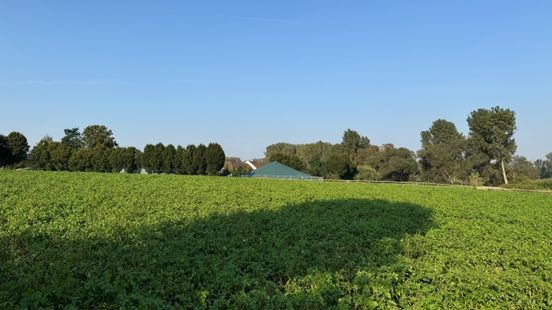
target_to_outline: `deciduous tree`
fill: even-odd
[[[3,135],[0,135],[0,167],[6,166],[10,164],[11,162],[11,152],[10,148],[8,144],[7,137]]]
[[[466,148],[466,140],[462,134],[458,132],[454,123],[441,119],[434,122],[429,130],[421,132],[422,149],[418,153],[422,170],[423,176],[426,180],[437,182],[444,182],[455,183],[461,181],[466,181],[469,174],[469,168],[465,160]]]
[[[359,149],[367,147],[370,145],[370,141],[367,137],[361,136],[358,132],[348,129],[344,132],[341,145],[351,161],[354,159]]]
[[[539,178],[539,172],[536,166],[526,158],[522,156],[513,156],[511,163],[511,170],[508,174],[512,180],[518,182],[526,180],[533,180]]]
[[[418,173],[418,166],[413,152],[405,148],[396,148],[391,144],[387,144],[382,147],[380,151],[367,159],[365,163],[376,170],[380,176],[382,180],[397,181],[408,181]]]
[[[552,178],[552,153],[547,154],[545,161],[540,159],[535,162],[535,165],[539,173],[540,178],[546,179],[547,178]]]
[[[18,132],[11,132],[7,137],[7,143],[10,150],[11,154],[9,162],[10,165],[14,165],[19,163],[27,159],[27,156],[30,148],[26,138],[22,133]]]
[[[54,166],[52,162],[50,151],[51,151],[51,146],[54,142],[52,138],[48,136],[46,136],[39,141],[33,148],[30,153],[28,160],[31,167],[35,169],[48,170],[54,170]]]
[[[64,136],[61,140],[61,142],[70,147],[74,149],[77,149],[83,147],[84,145],[83,139],[81,134],[79,130],[79,128],[73,128],[69,129],[64,129]]]
[[[479,109],[471,113],[467,120],[470,129],[470,133],[469,137],[480,151],[488,156],[492,160],[496,160],[500,165],[504,183],[508,185],[508,180],[505,166],[511,159],[517,148],[515,140],[513,136],[516,129],[516,122],[515,113],[508,109],[497,107],[489,109]]]
[[[82,135],[84,144],[87,147],[92,148],[96,147],[113,148],[117,146],[115,139],[111,130],[109,130],[106,126],[102,125],[92,125],[85,128]]]

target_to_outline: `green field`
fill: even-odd
[[[468,188],[426,187],[409,185],[355,184],[163,175],[142,175],[0,171],[0,308],[28,307],[127,308],[319,308],[506,308],[552,308],[552,195],[543,193],[501,192],[480,191]]]
[[[519,183],[515,183],[504,186],[504,187],[509,188],[520,189],[533,190],[548,191],[552,191],[552,179],[546,179],[542,180],[527,180]]]

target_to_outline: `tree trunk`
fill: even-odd
[[[504,161],[505,160],[501,159],[501,165],[502,171],[504,182],[507,186],[509,184],[508,181],[507,175],[506,174]]]

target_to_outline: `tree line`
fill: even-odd
[[[455,123],[442,119],[434,121],[428,130],[421,132],[421,149],[416,152],[402,147],[397,148],[392,144],[377,146],[371,144],[369,139],[350,129],[345,131],[341,143],[335,144],[320,141],[315,143],[301,144],[277,143],[267,147],[265,155],[268,162],[277,161],[315,176],[329,178],[398,181],[421,181],[457,184],[492,185],[507,184],[510,180],[519,181],[527,179],[546,178],[552,177],[552,152],[546,158],[532,163],[522,156],[515,156],[517,148],[514,136],[516,125],[515,113],[508,109],[494,107],[490,109],[479,109],[470,113],[467,119],[469,133],[467,137],[458,131]]]
[[[92,125],[85,128],[81,134],[79,128],[65,129],[63,138],[59,141],[55,141],[49,136],[42,139],[29,151],[30,147],[24,135],[15,131],[6,136],[0,135],[0,167],[10,167],[17,168],[26,167],[43,170],[60,171],[121,172],[136,173],[143,170],[149,173],[156,173],[202,175],[217,175],[224,166],[225,156],[223,148],[218,143],[211,143],[207,145],[188,145],[187,147],[159,144],[147,144],[142,152],[134,147],[119,147],[111,130],[102,125]]]
[[[416,152],[403,147],[396,147],[392,144],[372,145],[368,138],[351,129],[345,130],[341,143],[335,144],[320,141],[308,144],[277,143],[267,147],[264,162],[277,161],[315,176],[344,179],[401,181],[422,181],[453,184],[498,185],[514,181],[541,178],[552,178],[552,153],[532,163],[523,156],[516,155],[517,146],[514,137],[516,122],[515,113],[508,109],[494,107],[490,109],[479,109],[470,113],[467,119],[469,131],[467,137],[458,131],[455,123],[442,119],[435,120],[431,126],[420,134],[421,149]],[[0,167],[29,168],[46,170],[69,171],[125,172],[136,173],[143,169],[149,173],[170,173],[196,175],[214,175],[220,173],[225,163],[225,152],[219,144],[178,146],[159,144],[147,144],[142,151],[134,147],[119,147],[111,130],[102,125],[93,125],[85,128],[81,134],[78,128],[65,129],[63,139],[56,141],[46,136],[31,149],[24,135],[13,131],[6,136],[0,134]],[[230,164],[229,172],[236,176],[247,172],[240,159],[230,158],[238,163]]]

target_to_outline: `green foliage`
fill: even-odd
[[[32,149],[29,155],[29,164],[32,168],[36,169],[49,170],[54,170],[54,164],[53,164],[50,152],[52,149],[52,145],[54,142],[51,137],[46,136],[38,142],[36,146]]]
[[[503,187],[510,188],[520,189],[533,190],[543,190],[552,191],[552,179],[536,180],[525,179],[525,180],[507,185]]]
[[[342,179],[352,179],[356,172],[355,168],[347,155],[343,153],[337,153],[330,155],[326,163],[326,167],[329,178]]]
[[[157,143],[154,148],[150,163],[151,167],[151,172],[158,173],[162,173],[163,171],[164,162],[163,157],[165,149],[165,146],[161,143]]]
[[[84,147],[84,144],[82,136],[79,130],[79,128],[73,128],[69,129],[64,129],[64,136],[61,140],[61,144],[62,143],[74,149],[78,149],[79,148]]]
[[[74,149],[68,145],[64,143],[60,142],[53,142],[48,145],[48,150],[51,163],[53,170],[62,171],[69,170],[69,161],[72,155]]]
[[[333,145],[321,141],[309,144],[299,144],[279,143],[268,146],[265,153],[269,161],[277,161],[315,176],[338,179],[372,179],[376,177],[384,180],[405,181],[415,178],[418,173],[418,168],[414,154],[409,150],[402,148],[396,149],[391,145],[380,147],[371,145],[368,138],[362,136],[354,130],[349,129],[344,132],[342,143]],[[363,175],[356,176],[359,171],[357,166],[363,166]],[[376,169],[375,173],[367,168]]]
[[[296,155],[297,151],[297,146],[292,144],[286,143],[279,143],[267,146],[265,153],[266,158],[270,158],[275,155],[278,154],[282,154],[290,157]]]
[[[188,145],[186,148],[186,152],[183,158],[183,166],[185,171],[190,175],[194,175],[198,174],[198,170],[199,160],[197,154],[196,156],[197,147],[194,145]]]
[[[486,183],[484,183],[484,179],[476,172],[472,173],[471,173],[468,178],[468,184],[472,186],[482,186]]]
[[[207,148],[205,154],[206,165],[207,175],[216,175],[220,171],[221,171],[225,164],[226,156],[223,149],[219,144],[215,143],[210,143]]]
[[[29,150],[29,146],[26,137],[22,134],[18,132],[10,132],[7,137],[0,134],[0,167],[8,166],[12,167],[17,166],[27,159],[27,157]]]
[[[141,159],[141,166],[149,172],[154,172],[154,162],[155,150],[155,146],[151,144],[146,144],[148,145],[145,145],[143,153]]]
[[[11,132],[7,137],[7,144],[9,148],[11,153],[10,160],[11,165],[17,164],[27,159],[27,155],[29,151],[29,145],[25,136],[18,132]]]
[[[323,177],[328,175],[327,162],[323,161],[320,156],[314,156],[308,163],[307,173],[311,175],[316,176]]]
[[[91,157],[92,171],[99,172],[112,172],[113,168],[111,165],[110,156],[110,152],[113,150],[101,146],[93,148],[90,148],[88,153]]]
[[[350,160],[354,159],[360,149],[368,147],[370,143],[369,139],[360,135],[359,133],[350,129],[348,129],[344,132],[341,145],[345,153],[349,156]]]
[[[271,157],[285,155],[289,160],[292,166],[302,168],[300,169],[295,168],[295,169],[307,172],[312,175],[327,177],[328,173],[326,167],[326,161],[337,146],[330,143],[319,141],[318,142],[306,144],[300,144],[278,143],[267,147],[265,152],[266,158],[270,161]],[[297,157],[301,163],[297,163]]]
[[[439,119],[433,123],[430,129],[421,133],[422,141],[422,148],[418,153],[424,180],[434,182],[461,183],[466,179],[470,169],[465,158],[467,144],[463,135],[459,133],[454,123]]]
[[[278,162],[294,169],[300,171],[305,171],[305,166],[301,160],[296,156],[295,155],[291,156],[281,153],[272,154],[268,161],[271,162]]]
[[[25,137],[16,131],[11,133],[6,137],[0,134],[0,167],[6,166],[13,167],[20,165],[42,170],[102,172],[125,172],[134,173],[138,172],[143,168],[150,173],[183,174],[209,174],[214,175],[221,170],[224,164],[225,156],[224,151],[220,145],[215,143],[210,144],[208,148],[201,144],[198,148],[194,146],[189,146],[185,149],[180,146],[176,148],[172,145],[165,146],[161,143],[154,145],[149,144],[145,146],[143,153],[133,147],[118,147],[112,132],[105,125],[93,125],[85,128],[81,136],[78,128],[64,129],[65,136],[58,142],[49,137],[45,137],[29,152],[29,146]]]
[[[366,164],[375,169],[380,175],[382,180],[397,181],[407,181],[409,180],[418,173],[418,166],[415,158],[413,152],[405,148],[396,148],[391,144],[383,145],[383,148],[372,156],[367,159]]]
[[[362,166],[357,166],[357,174],[355,175],[355,179],[360,180],[370,181],[374,181],[380,179],[380,176],[378,172],[373,168],[367,165],[360,165]]]
[[[490,109],[479,109],[471,113],[468,119],[468,123],[470,130],[470,137],[480,149],[484,153],[493,159],[509,159],[516,150],[516,144],[513,137],[516,127],[515,113],[512,110],[495,107]]]
[[[175,173],[180,174],[186,174],[187,165],[189,165],[190,164],[185,162],[185,158],[187,157],[187,150],[183,147],[179,145],[176,149],[175,157],[174,158],[173,165],[175,168]]]
[[[11,152],[10,148],[8,144],[7,137],[0,134],[0,167],[6,166],[10,164],[11,160]]]
[[[514,156],[511,163],[511,170],[507,172],[509,176],[513,182],[521,182],[526,180],[537,179],[539,176],[539,172],[536,166],[526,158],[522,156]]]
[[[547,154],[547,155],[545,160],[538,160],[534,163],[538,171],[539,175],[539,177],[544,179],[547,178],[552,178],[552,153]]]
[[[72,171],[93,171],[92,153],[90,149],[85,148],[81,148],[73,152],[69,160],[69,169]]]
[[[176,149],[172,144],[170,144],[163,148],[162,158],[161,171],[168,174],[171,173],[175,173],[176,169],[175,165]]]
[[[133,147],[129,147],[127,148],[116,148],[110,151],[110,155],[109,162],[113,172],[119,172],[124,171],[128,173],[134,173],[139,171],[140,151]]]
[[[113,132],[103,125],[90,125],[83,130],[82,139],[86,147],[91,148],[101,147],[110,149],[118,146],[113,136]]]
[[[197,174],[200,175],[205,175],[207,172],[207,164],[205,154],[207,149],[205,145],[201,144],[197,146],[197,147],[193,153],[192,161],[194,167],[197,167]]]
[[[486,109],[479,109],[471,113],[467,120],[470,130],[469,138],[476,150],[486,155],[489,159],[501,162],[501,168],[503,175],[504,183],[508,184],[505,168],[505,163],[509,162],[517,148],[515,140],[513,136],[516,129],[516,122],[515,113],[508,109],[504,109],[497,106],[488,110]]]
[[[393,308],[408,309],[488,309],[544,309],[552,307],[552,251],[549,228],[552,224],[552,196],[548,194],[479,191],[475,189],[389,185],[294,182],[232,178],[205,178],[164,175],[150,175],[0,171],[0,308],[130,308],[347,309]]]

